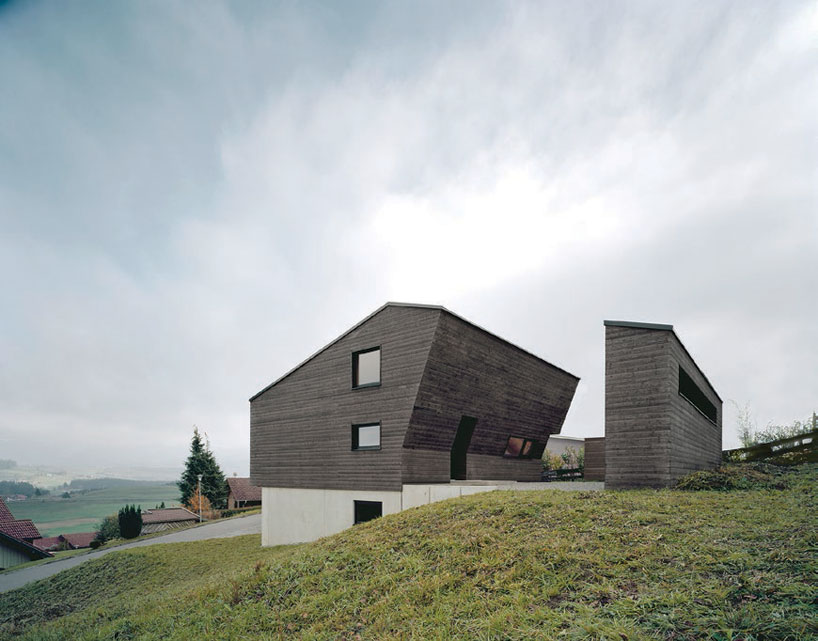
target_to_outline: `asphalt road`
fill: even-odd
[[[223,520],[149,539],[125,544],[104,550],[89,553],[0,574],[0,593],[19,588],[31,582],[50,577],[59,572],[116,551],[144,546],[169,543],[198,541],[216,538],[225,538],[249,534],[261,534],[261,514]]]

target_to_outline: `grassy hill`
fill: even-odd
[[[18,639],[557,639],[733,639],[818,639],[818,464],[792,469],[766,488],[736,491],[528,492],[493,492],[430,505],[374,521],[311,544],[261,550],[257,535],[191,544],[162,545],[111,554],[62,573],[45,582],[0,596],[0,637]]]

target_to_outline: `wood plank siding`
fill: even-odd
[[[605,480],[607,488],[654,487],[667,487],[689,471],[717,466],[721,453],[721,401],[678,339],[671,326],[639,326],[629,323],[624,326],[606,320],[605,364]],[[679,393],[679,368],[680,364],[717,408],[718,419],[715,425]]]
[[[548,434],[560,432],[579,379],[559,368],[445,311],[441,317],[423,376],[404,444],[404,482],[444,482],[450,479],[449,456],[459,422],[464,415],[474,417],[477,421],[467,453],[467,479],[539,480],[542,468],[540,460],[509,459],[503,457],[509,436],[528,438],[545,443]],[[430,452],[444,452],[441,457]]]
[[[591,481],[605,481],[605,437],[585,438],[584,449],[584,479]]]
[[[439,307],[389,303],[251,399],[251,483],[266,487],[398,491],[404,483],[444,483],[450,480],[450,454],[457,427],[464,415],[478,419],[466,454],[468,478],[540,480],[541,461],[503,458],[509,435],[546,442],[546,435],[560,431],[579,379]],[[381,350],[381,385],[352,390],[352,353],[379,346]],[[382,426],[380,450],[352,451],[351,425],[377,422]]]
[[[403,442],[440,312],[434,308],[385,306],[373,316],[259,395],[251,399],[251,427],[250,458],[252,483],[259,486],[340,489],[400,490]],[[381,346],[381,386],[352,389],[352,353],[376,346]],[[351,425],[371,422],[381,422],[381,450],[351,451]]]
[[[671,448],[670,481],[674,482],[683,476],[693,471],[703,469],[712,469],[721,465],[722,439],[722,402],[718,395],[676,336],[672,335],[669,347],[672,364],[669,370],[671,390]],[[679,366],[681,366],[716,409],[716,422],[712,421],[708,418],[688,400],[679,393]]]

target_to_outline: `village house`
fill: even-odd
[[[91,543],[96,537],[96,532],[84,532],[80,533],[75,533],[61,534],[57,536],[40,538],[33,541],[33,545],[43,550],[50,551],[69,550],[89,548]]]
[[[261,490],[259,486],[252,485],[249,478],[243,477],[228,477],[227,482],[229,487],[229,491],[227,505],[228,509],[236,509],[256,506],[260,506],[262,501]]]
[[[27,561],[50,557],[51,555],[33,545],[34,540],[42,537],[33,522],[27,519],[21,520],[15,519],[3,500],[0,498],[0,570],[9,568]]]

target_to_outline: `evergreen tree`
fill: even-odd
[[[118,515],[118,519],[119,529],[122,537],[126,539],[136,538],[140,535],[143,522],[142,523],[141,507],[137,507],[133,505],[129,506],[126,506],[120,509]]]
[[[185,464],[185,469],[180,480],[177,484],[181,493],[181,502],[185,505],[191,504],[191,500],[198,491],[198,475],[202,474],[201,489],[202,495],[208,498],[213,507],[219,509],[225,508],[229,489],[224,475],[209,447],[208,443],[203,441],[198,429],[194,425],[194,433],[191,443],[190,453]]]

